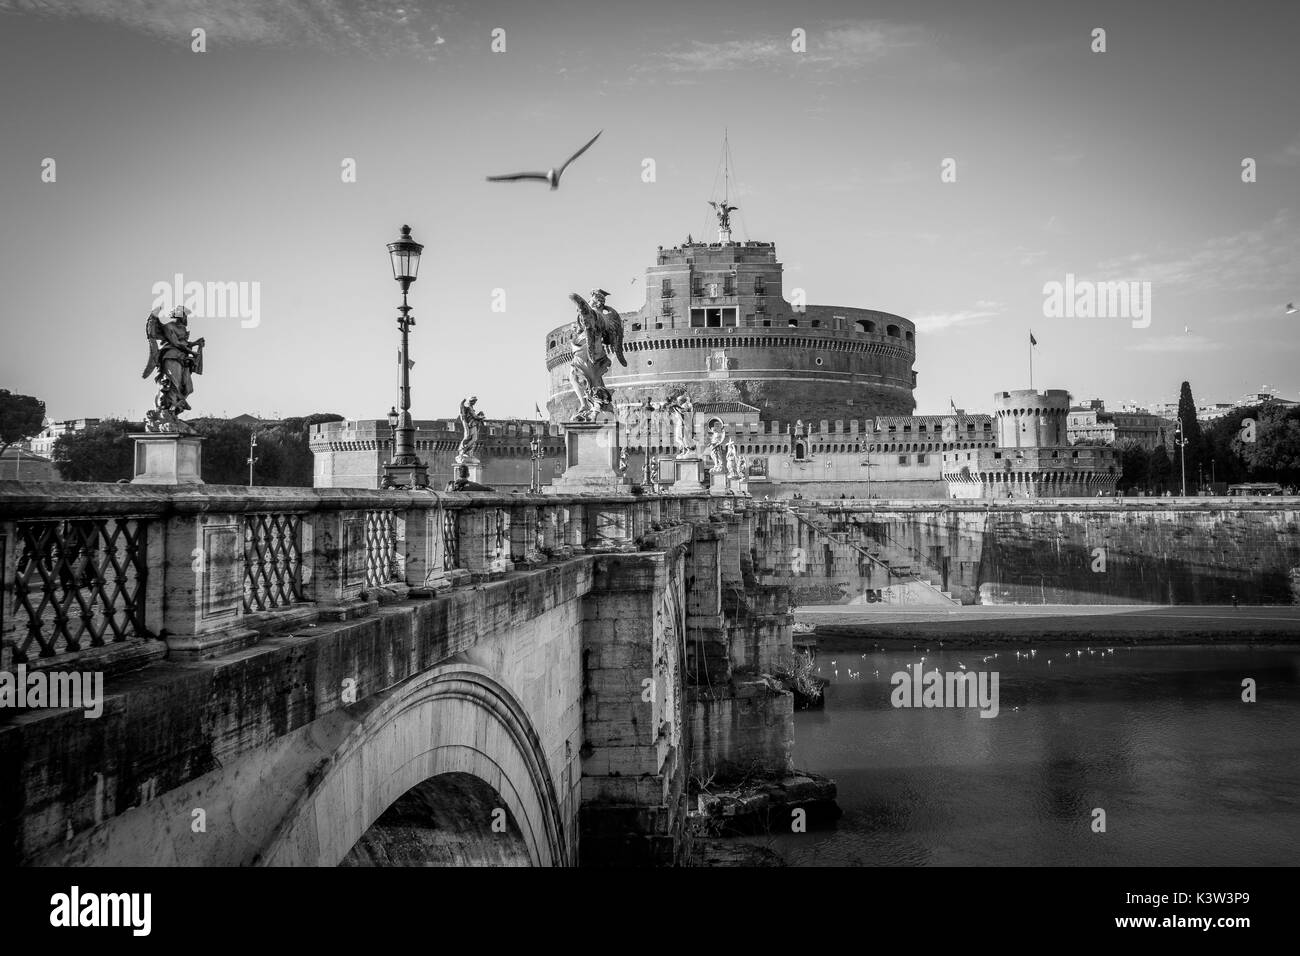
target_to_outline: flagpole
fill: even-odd
[[[1030,330],[1029,353],[1029,388],[1031,392],[1033,389],[1033,339],[1032,330]]]

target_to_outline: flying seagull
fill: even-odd
[[[1292,303],[1288,303],[1286,307],[1286,314],[1293,314],[1297,312],[1296,306]]]
[[[589,141],[568,159],[564,163],[559,169],[551,168],[546,173],[536,172],[527,172],[486,177],[488,181],[498,182],[507,181],[537,180],[549,183],[551,190],[557,189],[564,170],[593,144],[603,131],[602,129]]]

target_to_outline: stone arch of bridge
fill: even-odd
[[[498,836],[481,816],[496,809],[506,810],[507,842],[517,842],[532,865],[570,865],[559,801],[538,736],[517,698],[485,669],[463,662],[448,662],[367,700],[368,710],[335,749],[305,793],[292,805],[260,859],[266,865],[330,865],[365,862],[350,854],[366,836],[372,845],[380,831],[405,809],[409,813],[413,801],[442,806],[434,825],[473,818],[475,831],[488,840]],[[473,833],[463,832],[456,838],[461,858],[475,853]],[[500,862],[500,847],[481,846],[481,862]],[[459,800],[463,805],[448,808],[446,802]],[[468,785],[467,777],[484,785]],[[488,806],[499,797],[499,807]]]

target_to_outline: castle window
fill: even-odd
[[[632,325],[632,330],[637,331],[642,330],[642,325],[638,322],[634,322]]]
[[[894,337],[900,337],[900,330],[898,326],[892,324],[887,326],[886,332],[887,336]]]
[[[809,325],[813,328],[820,328],[821,324],[820,320],[816,319],[812,319]]]
[[[792,317],[788,319],[787,324],[788,327],[795,328],[799,327],[799,320]]]
[[[735,295],[735,277],[731,275],[724,277],[723,292],[724,295],[729,296]]]
[[[556,340],[550,340],[548,344],[548,349],[552,350],[556,348]]]
[[[906,455],[898,455],[898,465],[907,465],[909,462],[909,457]]]
[[[663,323],[661,322],[656,322],[655,325],[655,329],[660,331],[663,327]]]
[[[661,281],[661,297],[667,298],[672,296],[673,293],[671,279],[669,278],[663,278]]]
[[[818,356],[815,360],[815,364],[818,366],[823,366],[823,361],[822,357]]]
[[[702,277],[697,275],[692,277],[692,284],[691,288],[693,296],[703,296],[703,281]]]
[[[911,331],[907,331],[905,334],[905,338],[907,342],[912,343],[914,342],[914,333]]]
[[[923,453],[917,455],[917,465],[923,465],[927,464],[927,455]]]
[[[874,333],[876,330],[874,323],[866,319],[857,319],[854,324],[857,331],[861,333]]]
[[[759,275],[754,277],[754,294],[760,296],[765,295],[765,276]]]
[[[846,320],[844,316],[833,316],[834,324],[834,328],[836,331],[840,331],[844,330]]]
[[[772,321],[764,319],[762,323],[763,328],[764,327],[769,327],[771,326],[771,322]]]
[[[755,310],[758,313],[762,313],[766,311],[766,300],[765,296],[760,296],[756,299]]]
[[[805,446],[803,442],[796,442],[794,449],[794,460],[801,461],[805,460]]]

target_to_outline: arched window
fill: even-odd
[[[798,461],[802,461],[806,458],[804,442],[800,441],[795,443],[794,450],[794,458]]]
[[[893,324],[887,325],[886,334],[891,337],[900,337],[900,330],[898,326]]]
[[[863,333],[874,333],[876,330],[875,324],[869,320],[865,319],[857,319],[854,323],[856,331]]]

